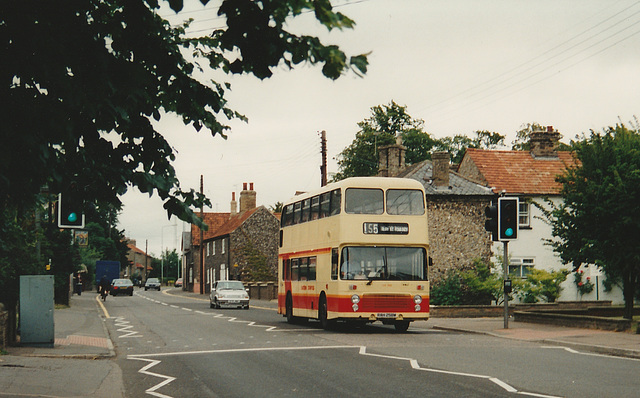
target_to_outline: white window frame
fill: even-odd
[[[206,255],[207,257],[210,256],[210,248],[211,242],[207,242],[206,247]]]
[[[212,241],[212,255],[215,256],[216,254],[216,241],[214,241],[216,240]]]
[[[221,241],[221,254],[225,254],[226,246],[226,241],[227,240],[223,239]]]
[[[531,207],[530,203],[523,201],[519,201],[519,228],[526,227],[524,228],[529,228],[530,226],[530,211]]]
[[[513,278],[526,279],[531,270],[535,267],[535,258],[531,257],[527,257],[523,258],[511,258],[509,266],[509,276]]]

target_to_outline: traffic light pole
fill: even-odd
[[[508,330],[509,317],[508,298],[508,294],[506,285],[508,278],[508,262],[509,264],[508,255],[508,241],[503,241],[503,246],[504,250],[503,255],[503,281],[504,299],[503,297],[504,305],[504,328]]]

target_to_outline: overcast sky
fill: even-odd
[[[249,123],[234,121],[227,140],[184,126],[178,118],[167,114],[157,126],[177,152],[175,167],[183,189],[199,189],[200,174],[204,179],[204,191],[214,205],[205,211],[229,212],[232,191],[239,193],[244,182],[253,182],[258,204],[268,206],[288,200],[296,192],[320,187],[320,131],[327,131],[330,174],[338,169],[333,158],[354,140],[358,122],[370,117],[372,107],[393,101],[406,107],[412,117],[425,120],[425,131],[437,138],[459,134],[472,135],[475,130],[489,130],[505,135],[509,145],[522,125],[534,122],[555,127],[567,142],[578,134],[632,120],[640,111],[640,0],[498,0],[488,1],[368,0],[334,1],[337,10],[356,20],[355,30],[327,32],[308,13],[290,25],[296,33],[319,35],[327,44],[337,44],[350,55],[370,52],[368,73],[362,79],[352,73],[333,81],[323,77],[319,67],[303,66],[295,70],[278,69],[272,78],[262,81],[249,75],[227,79],[233,85],[228,97],[230,107],[249,117]],[[123,197],[125,208],[120,217],[120,227],[143,251],[148,240],[148,252],[157,256],[165,249],[180,248],[179,234],[189,227],[166,217],[160,200],[132,190]],[[200,35],[225,23],[216,15],[220,1],[212,0],[206,7],[193,0],[185,0],[185,11],[176,17],[168,10],[162,14],[173,23],[193,17],[192,32]]]

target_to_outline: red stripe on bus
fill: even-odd
[[[344,312],[364,315],[382,313],[401,313],[405,314],[416,313],[429,313],[429,297],[423,296],[419,311],[415,311],[415,303],[412,296],[408,295],[382,295],[370,294],[361,296],[361,300],[358,304],[358,311],[353,311],[351,296],[328,296],[327,301],[328,311],[333,312]],[[297,294],[292,294],[293,303],[293,307],[299,309],[312,309],[317,310],[319,295]],[[278,304],[283,314],[285,309],[286,294],[278,294]]]

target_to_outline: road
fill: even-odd
[[[640,361],[585,353],[537,344],[488,336],[435,330],[427,322],[413,323],[407,333],[396,333],[393,327],[376,324],[360,328],[340,326],[331,331],[321,330],[317,322],[290,325],[269,305],[255,301],[250,309],[209,309],[208,301],[190,296],[175,295],[168,289],[162,292],[136,290],[134,297],[109,297],[104,307],[108,313],[107,325],[118,355],[116,361],[122,371],[127,397],[181,397],[185,396],[214,397],[281,396],[285,397],[366,396],[510,397],[515,395],[581,397],[638,397]]]

